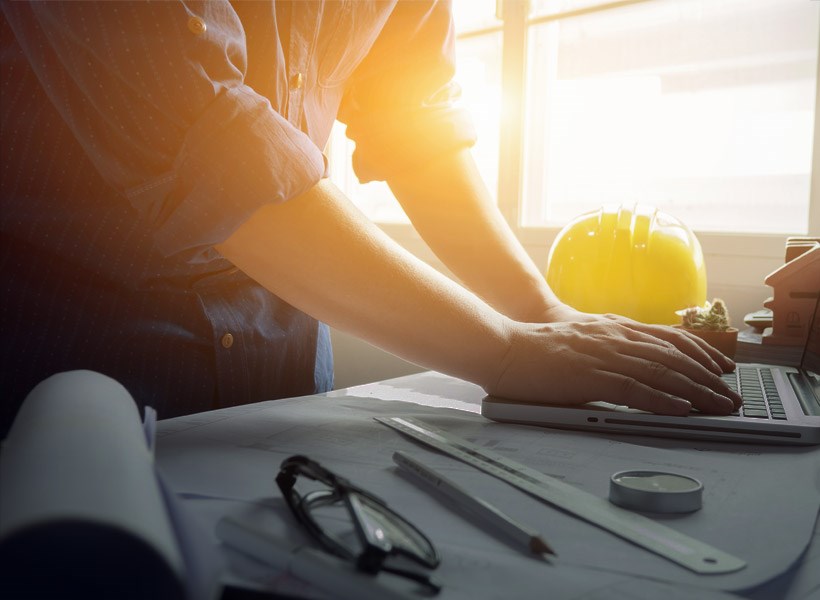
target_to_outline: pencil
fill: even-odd
[[[401,468],[427,483],[454,501],[460,507],[468,511],[486,523],[535,554],[549,554],[556,554],[539,533],[519,523],[488,502],[470,493],[460,486],[440,474],[430,467],[423,464],[400,451],[396,451],[393,455],[394,462]]]

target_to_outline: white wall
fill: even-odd
[[[419,372],[423,370],[419,367],[381,350],[348,334],[335,330],[331,330],[331,336],[334,354],[334,363],[335,389],[339,389]]]

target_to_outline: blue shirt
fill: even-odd
[[[355,144],[354,167],[361,180],[385,180],[473,142],[473,131],[466,115],[454,104],[453,27],[446,2],[207,2],[2,3],[0,109],[3,155],[0,175],[2,254],[2,360],[3,430],[29,388],[51,373],[76,368],[96,369],[121,381],[140,404],[152,404],[163,417],[260,400],[325,391],[332,387],[332,360],[326,327],[277,298],[233,267],[213,249],[265,203],[284,202],[313,187],[327,172],[323,151],[335,118],[343,119]]]

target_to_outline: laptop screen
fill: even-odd
[[[801,363],[801,368],[811,384],[816,399],[820,399],[820,295],[816,304],[814,314],[810,326],[809,333],[804,350],[803,357]]]

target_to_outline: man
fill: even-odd
[[[686,414],[692,406],[708,412],[729,413],[740,400],[717,376],[733,364],[699,341],[669,328],[643,325],[617,317],[582,314],[558,302],[493,205],[468,153],[474,137],[468,118],[454,104],[452,22],[446,2],[4,3],[2,97],[2,231],[4,428],[29,388],[52,372],[77,368],[96,369],[121,381],[141,404],[155,405],[161,417],[272,398],[325,391],[333,384],[326,322],[415,363],[473,381],[491,393],[536,402],[612,401],[662,413]],[[366,219],[328,179],[322,150],[337,115],[357,144],[353,163],[361,180],[386,179],[418,231],[462,283],[446,278],[402,250]]]

